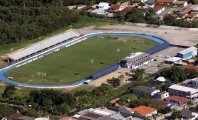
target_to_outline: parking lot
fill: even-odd
[[[166,49],[156,53],[156,54],[151,55],[152,58],[156,60],[150,63],[146,66],[142,66],[141,65],[140,70],[141,68],[146,70],[146,73],[150,73],[151,74],[156,72],[161,68],[159,67],[164,67],[169,65],[167,64],[163,64],[164,60],[165,59],[169,57],[175,56],[177,53],[178,52],[186,48],[174,47],[170,47]]]

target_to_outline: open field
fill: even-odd
[[[26,65],[10,71],[5,76],[11,77],[15,80],[22,82],[28,83],[45,84],[69,84],[74,83],[84,78],[89,76],[89,75],[106,67],[116,63],[120,60],[128,55],[129,53],[139,51],[144,51],[159,44],[146,39],[134,37],[119,37],[113,36],[115,37],[94,37],[82,42],[68,48],[66,48],[60,51],[47,56],[43,58],[33,62]],[[118,48],[121,50],[117,53]],[[46,76],[42,74],[46,72]],[[93,63],[90,62],[93,58]]]

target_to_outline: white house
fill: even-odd
[[[198,89],[193,88],[180,85],[174,84],[175,85],[171,85],[169,88],[169,94],[172,95],[180,96],[184,97],[193,98],[198,97]]]
[[[110,4],[106,2],[101,2],[97,5],[98,9],[102,9],[107,10],[110,8]]]

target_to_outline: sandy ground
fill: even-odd
[[[184,29],[173,29],[163,28],[159,28],[143,27],[139,26],[121,25],[105,25],[107,26],[96,27],[92,26],[79,29],[77,30],[82,34],[86,34],[96,32],[116,32],[120,31],[125,32],[123,31],[138,33],[152,35],[159,37],[173,44],[179,45],[192,46],[196,44],[198,44],[198,31],[192,31]]]
[[[124,75],[125,76],[123,80],[122,79],[122,84],[124,84],[129,81],[126,80],[128,80],[128,76],[125,75],[126,72],[130,72],[130,70],[128,69],[122,68],[120,69],[119,69],[113,72],[102,77],[97,79],[90,82],[89,85],[97,87],[101,85],[103,83],[107,83],[107,80],[112,78],[115,77],[113,78],[117,78],[121,75]]]

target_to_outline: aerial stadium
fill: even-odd
[[[105,33],[101,32],[82,35],[74,30],[69,30],[64,33],[51,37],[27,47],[11,53],[7,54],[6,61],[12,63],[11,65],[0,70],[0,79],[4,82],[18,86],[28,87],[35,88],[65,88],[77,86],[83,84],[88,84],[90,80],[94,80],[103,76],[122,67],[131,68],[138,68],[136,67],[143,64],[146,62],[152,61],[149,56],[157,52],[167,48],[170,44],[162,39],[153,36],[142,34],[137,34],[129,32],[117,32]],[[127,56],[132,52],[137,52],[141,51],[142,52],[126,59],[123,59]],[[138,39],[134,43],[127,39]],[[119,40],[125,39],[123,42]]]

